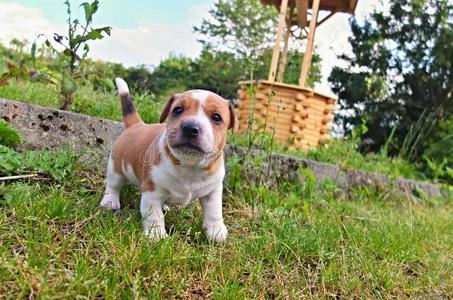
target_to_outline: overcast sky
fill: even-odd
[[[98,13],[95,17],[96,26],[108,25],[113,27],[112,35],[104,40],[92,42],[89,57],[106,61],[119,62],[129,66],[141,64],[152,65],[157,65],[162,58],[167,57],[169,53],[182,54],[195,58],[201,50],[200,44],[196,41],[197,37],[192,31],[192,27],[200,24],[203,18],[209,16],[208,9],[213,6],[214,0],[138,0],[130,1],[108,0],[101,1],[101,6]],[[64,33],[66,17],[63,0],[22,0],[10,1],[0,0],[0,41],[6,45],[12,37],[33,41],[37,35],[42,33],[50,35],[54,32]],[[347,39],[350,34],[348,21],[349,15],[337,14],[321,26],[316,33],[315,46],[322,59],[322,70],[323,80],[315,89],[324,92],[330,92],[327,79],[333,66],[340,64],[336,56],[341,53],[349,52],[350,48]],[[357,17],[362,18],[381,2],[377,0],[359,0],[356,12]],[[75,6],[73,10],[77,13],[82,13],[83,9]],[[79,3],[83,1],[73,1],[71,3]]]

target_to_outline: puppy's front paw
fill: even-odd
[[[207,235],[209,239],[213,241],[218,243],[227,241],[226,240],[228,235],[228,231],[224,223],[222,222],[217,222],[213,223],[205,223],[204,226]]]
[[[165,227],[156,225],[152,224],[154,225],[145,225],[144,233],[150,240],[154,241],[158,241],[161,239],[168,237],[168,235],[165,230]]]
[[[101,202],[100,201],[100,206],[103,207],[113,210],[119,210],[120,208],[120,201],[119,197],[116,197],[106,194],[103,198]]]

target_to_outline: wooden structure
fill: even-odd
[[[250,126],[254,130],[264,127],[268,131],[274,133],[274,137],[281,143],[287,144],[294,148],[305,150],[317,147],[322,140],[328,139],[330,135],[331,121],[333,121],[333,117],[331,113],[335,107],[335,100],[331,96],[316,92],[310,89],[294,85],[266,81],[261,80],[256,82],[245,81],[240,83],[239,98],[238,106],[240,123],[240,128],[243,131]]]
[[[241,131],[246,131],[253,117],[259,123],[264,124],[265,128],[275,130],[275,136],[279,142],[289,144],[294,147],[303,149],[315,147],[323,140],[329,138],[333,111],[335,107],[335,97],[315,92],[306,86],[311,64],[316,28],[338,12],[353,14],[358,0],[260,0],[264,4],[273,5],[280,11],[275,43],[268,78],[257,82],[240,82],[238,110],[241,123]],[[284,84],[283,81],[288,51],[289,40],[295,26],[307,41],[299,79],[299,85]],[[324,11],[325,15],[320,21],[318,17],[320,11]],[[282,36],[284,44],[281,54],[281,48]],[[267,112],[263,116],[263,111]]]

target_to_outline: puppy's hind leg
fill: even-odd
[[[121,189],[126,182],[126,178],[121,174],[115,173],[113,166],[113,161],[110,156],[108,163],[106,181],[106,186],[104,196],[100,204],[101,207],[105,207],[111,209],[116,210],[120,209],[120,197],[119,197]]]

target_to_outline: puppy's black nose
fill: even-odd
[[[198,124],[191,122],[184,124],[182,128],[183,132],[183,135],[189,138],[192,138],[197,137],[200,131],[200,127]]]

